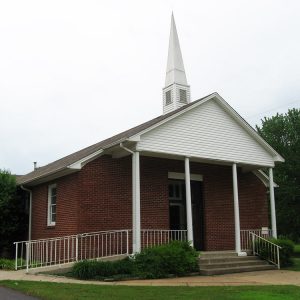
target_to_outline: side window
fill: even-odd
[[[48,226],[54,226],[56,223],[56,207],[57,189],[56,184],[53,184],[48,186]]]

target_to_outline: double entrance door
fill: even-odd
[[[170,230],[187,230],[186,213],[186,197],[185,184],[184,180],[177,180],[169,179],[169,210]],[[194,247],[198,250],[204,250],[204,245],[203,210],[202,181],[191,181],[191,193],[192,207],[193,227],[193,231]]]

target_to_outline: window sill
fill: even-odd
[[[56,224],[48,224],[47,227],[49,229],[55,228]]]

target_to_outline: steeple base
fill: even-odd
[[[190,86],[175,83],[163,88],[163,114],[165,114],[177,109],[189,103],[190,103]]]

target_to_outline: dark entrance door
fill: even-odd
[[[186,203],[185,184],[184,180],[173,180],[169,179],[169,210],[170,230],[186,230],[187,227],[186,222]],[[191,193],[192,203],[193,225],[194,247],[198,250],[204,250],[204,243],[203,214],[203,207],[202,186],[202,182],[198,181],[191,181]]]

